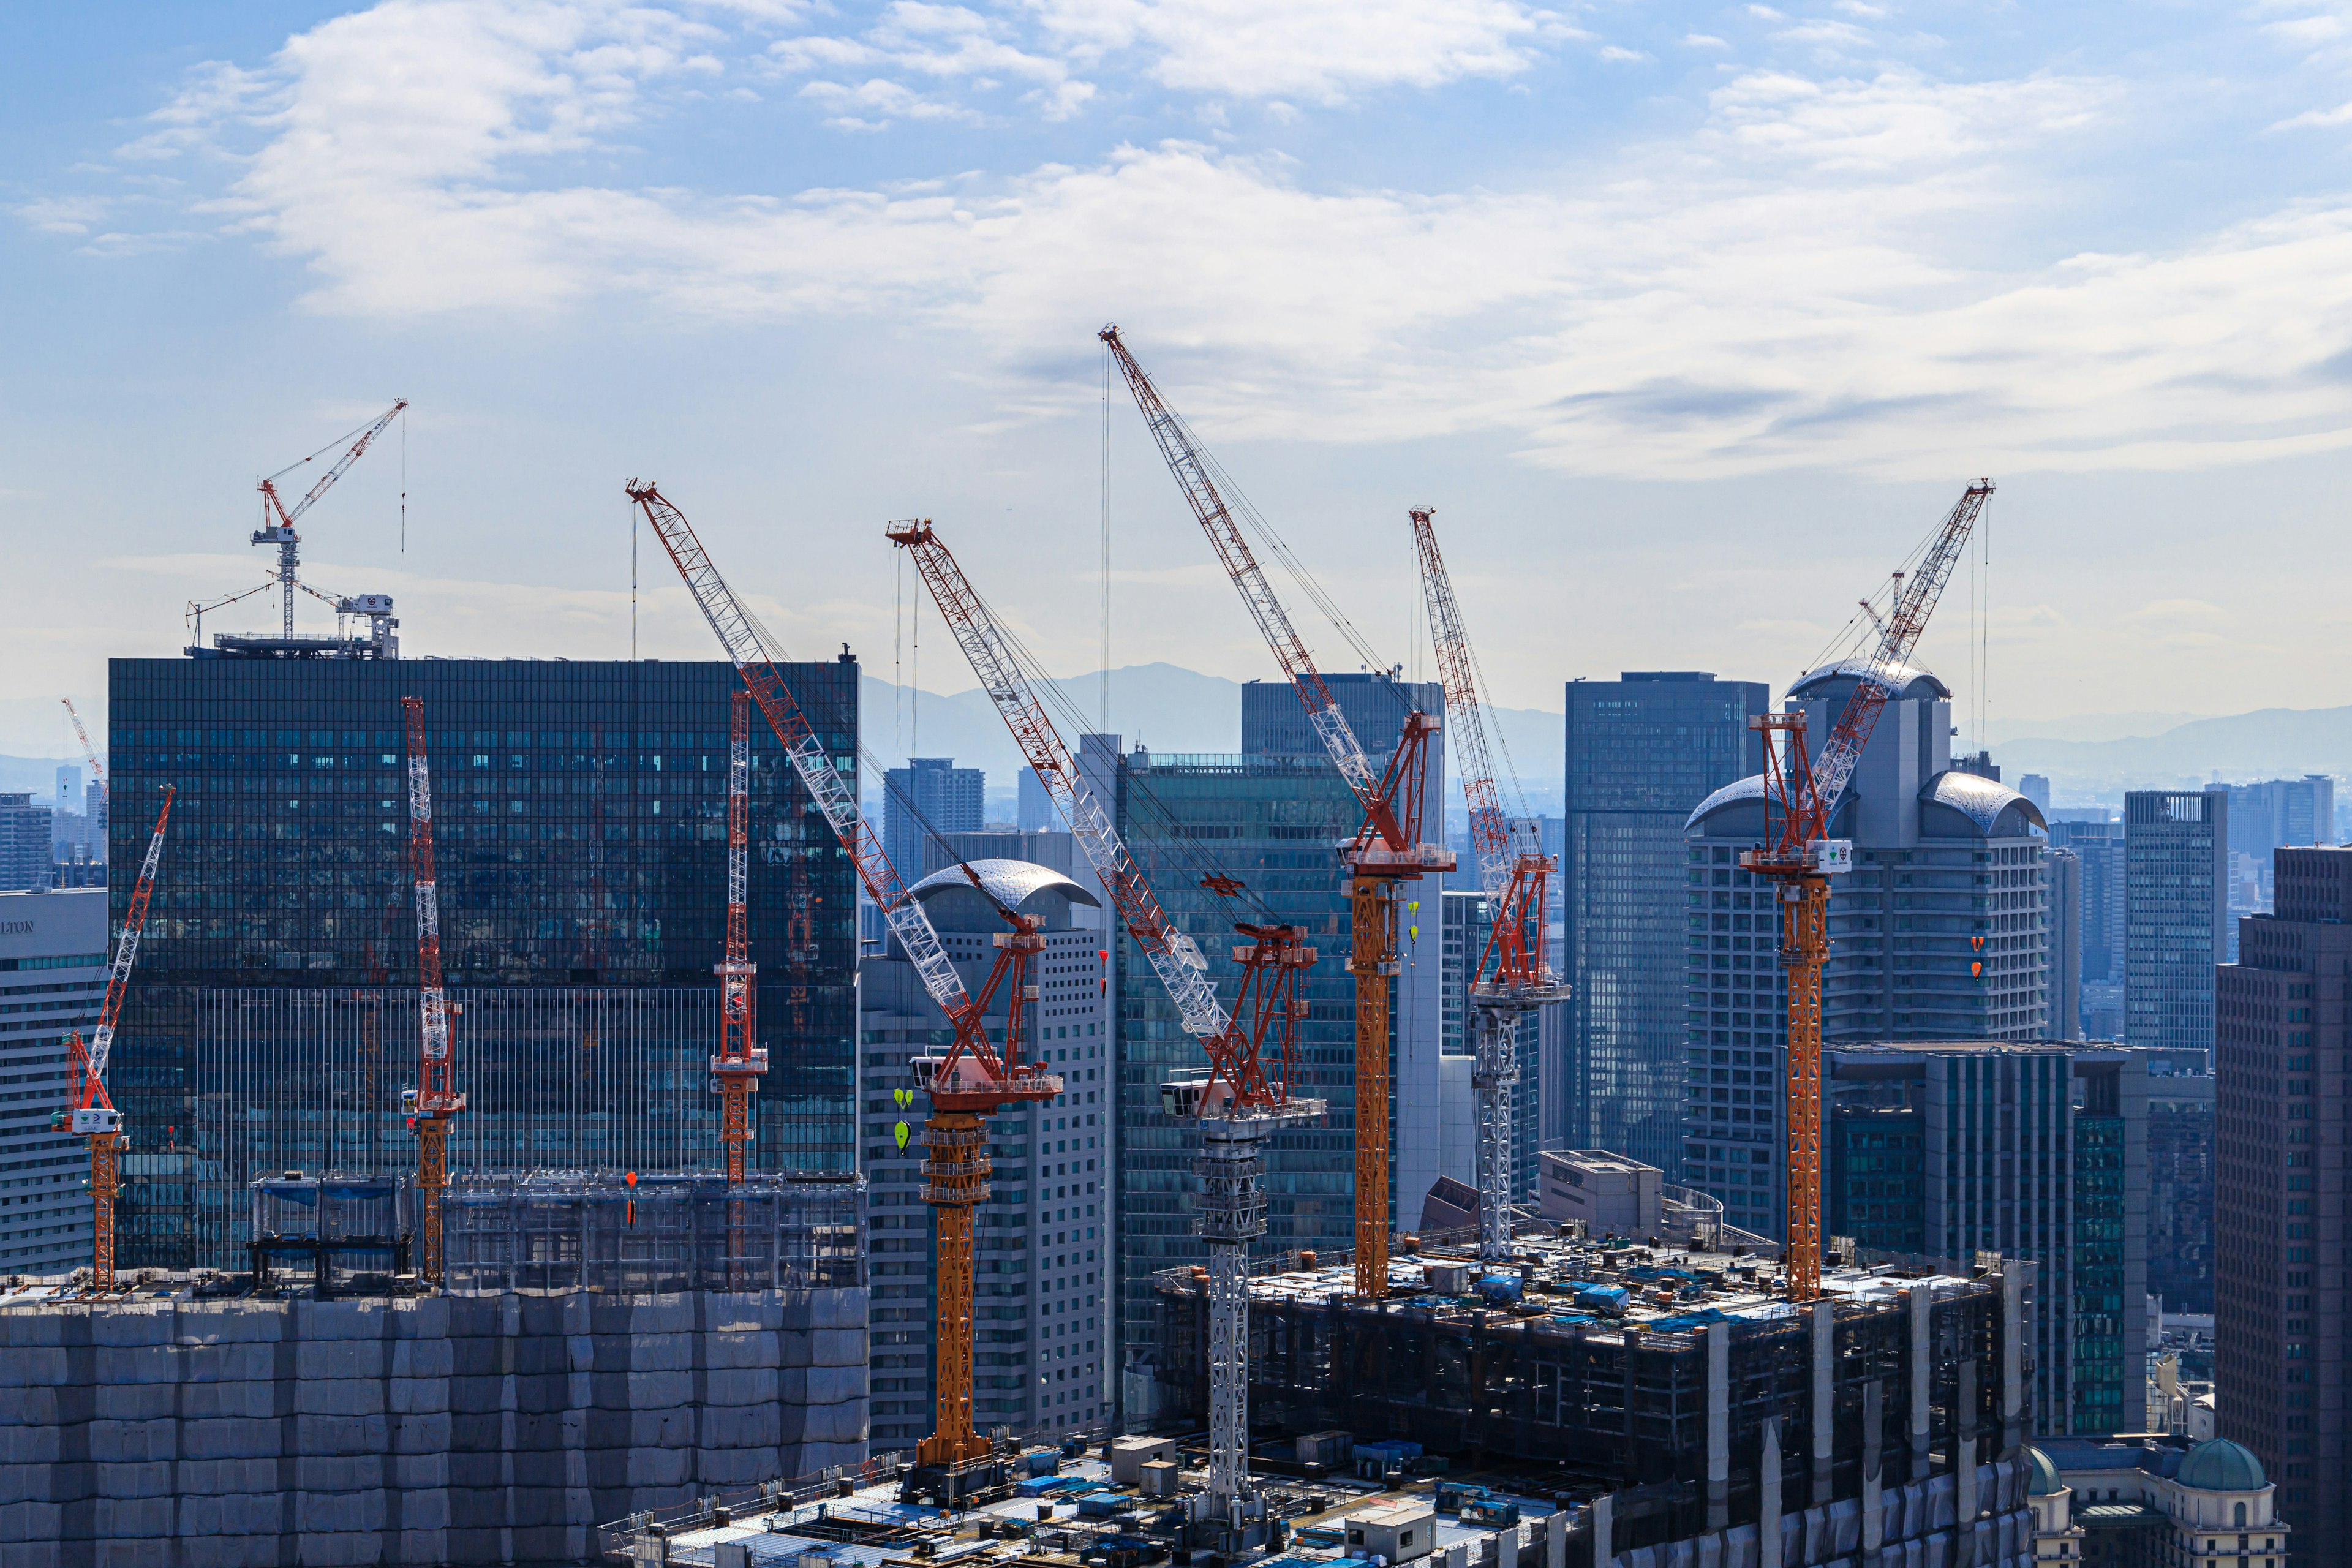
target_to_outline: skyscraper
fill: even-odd
[[[884,848],[903,877],[915,878],[923,863],[926,832],[936,834],[978,830],[985,825],[984,773],[979,769],[954,767],[952,758],[910,758],[907,766],[887,770],[883,812]]]
[[[1351,930],[1348,900],[1332,846],[1355,833],[1361,815],[1352,792],[1322,755],[1213,755],[1119,752],[1118,737],[1088,737],[1083,763],[1096,797],[1113,805],[1118,829],[1172,921],[1199,943],[1221,1000],[1235,997],[1234,922],[1297,924],[1319,954],[1298,985],[1310,1011],[1298,1026],[1299,1091],[1328,1101],[1327,1122],[1284,1131],[1267,1144],[1267,1231],[1257,1248],[1347,1251],[1354,1241],[1354,987],[1346,967]],[[1206,1262],[1206,1253],[1191,1226],[1197,1133],[1163,1112],[1160,1084],[1176,1069],[1196,1068],[1206,1059],[1131,940],[1115,942],[1110,993],[1118,1010],[1118,1343],[1121,1349],[1123,1417],[1140,1419],[1149,1375],[1125,1375],[1158,1342],[1154,1272]],[[1407,942],[1435,1000],[1441,932],[1433,909],[1419,943]],[[1397,1183],[1391,1211],[1408,1226],[1419,1214],[1421,1196]],[[1427,1119],[1438,1091],[1413,1101],[1392,1096],[1391,1109]],[[1243,886],[1229,896],[1204,883],[1229,877]]]
[[[1400,883],[1397,894],[1401,965],[1391,994],[1391,1177],[1393,1193],[1391,1214],[1401,1227],[1412,1224],[1426,1192],[1443,1170],[1443,1131],[1436,1117],[1399,1113],[1401,1109],[1441,1103],[1441,890],[1477,885],[1475,864]],[[1378,775],[1399,746],[1407,712],[1419,711],[1444,724],[1444,692],[1439,683],[1401,681],[1392,672],[1326,675],[1326,683]],[[1327,770],[1332,765],[1293,685],[1253,680],[1243,685],[1242,747],[1244,756],[1318,758]],[[1441,808],[1459,798],[1460,790],[1449,787],[1447,738],[1442,728],[1429,736],[1423,756],[1423,840],[1442,841]],[[1339,837],[1350,839],[1361,825],[1360,809]],[[1325,860],[1334,879],[1340,875],[1336,857]]]
[[[1975,773],[1950,766],[1948,691],[1931,672],[1907,668],[1899,676],[1830,827],[1854,844],[1855,868],[1832,879],[1822,1010],[1824,1041],[2035,1041],[2047,1033],[2049,970],[2041,815],[2029,800]],[[1765,836],[1762,778],[1750,776],[1717,791],[1691,814],[1686,828],[1686,1080],[1683,1181],[1723,1197],[1731,1224],[1770,1236],[1782,1233],[1786,1002],[1774,889],[1737,867],[1738,852]],[[1810,735],[1827,737],[1857,682],[1854,660],[1806,676],[1789,695],[1807,713]]]
[[[1920,1044],[1845,1047],[1824,1052],[1824,1229],[1875,1250],[1945,1260],[1947,1268],[1962,1271],[1981,1250],[2037,1262],[2035,1431],[2046,1434],[2116,1432],[2141,1414],[2145,1373],[2146,1063],[2133,1052],[2046,1045]]]
[[[6,1201],[0,1204],[0,1274],[61,1274],[89,1263],[92,1237],[86,1141],[52,1128],[51,1117],[67,1105],[70,1075],[67,1034],[79,1029],[87,1040],[102,1004],[110,956],[104,889],[0,893],[0,1073],[9,1086],[7,1111],[0,1119],[0,1171]]]
[[[2280,1489],[2281,1510],[2294,1528],[2294,1563],[2337,1565],[2352,1555],[2352,1510],[2347,1510],[2347,1465],[2352,1458],[2352,1415],[2346,1405],[2352,1289],[2347,1287],[2347,1110],[2352,1103],[2352,1035],[2346,1023],[2352,978],[2352,848],[2288,847],[2276,851],[2274,912],[2241,921],[2240,963],[2219,969],[2216,980],[2214,1274],[2218,1432],[2252,1450]]]
[[[415,948],[401,698],[423,698],[434,794],[443,959],[461,1014],[454,1029],[457,1082],[472,1103],[453,1123],[449,1158],[457,1168],[601,1167],[653,1170],[707,1167],[717,1159],[717,1100],[705,1087],[718,1025],[713,964],[724,955],[728,731],[736,672],[720,661],[328,660],[207,658],[113,661],[110,700],[117,865],[138,864],[161,785],[177,786],[169,837],[110,1077],[132,1136],[148,1148],[193,1142],[202,1183],[176,1215],[155,1206],[121,1243],[125,1267],[242,1264],[247,1177],[262,1169],[381,1169],[415,1160],[396,1108],[416,1068]],[[753,721],[749,901],[759,1033],[779,1065],[753,1100],[752,1162],[761,1168],[848,1169],[853,1159],[854,896],[850,868],[764,725]],[[788,666],[793,689],[836,759],[856,755],[855,663]],[[110,890],[118,923],[133,881],[122,876]]]
[[[1575,1147],[1610,1149],[1659,1168],[1670,1183],[1684,1180],[1681,1131],[1685,1037],[1684,826],[1691,809],[1716,790],[1762,767],[1760,740],[1748,721],[1769,710],[1770,689],[1762,682],[1720,681],[1707,671],[1628,671],[1616,681],[1572,681],[1566,686],[1564,847],[1560,868],[1562,971],[1573,992],[1560,1009],[1566,1027],[1558,1081],[1548,1085],[1561,1140]]]
[[[2050,823],[2050,843],[2074,855],[2079,864],[2081,896],[2079,921],[2081,1011],[2084,1037],[2093,1039],[2123,1038],[2123,996],[2126,945],[2126,867],[2125,826],[2119,822],[2061,819]]]
[[[2148,1289],[2169,1313],[2210,1314],[2213,1311],[2214,1258],[2216,1081],[2203,1053],[2143,1052],[2148,1058]],[[2164,1060],[2174,1055],[2195,1062]]]
[[[0,891],[27,891],[51,887],[54,865],[52,813],[47,806],[35,805],[31,793],[0,793]]]
[[[2126,939],[2125,967],[2126,1041],[2137,1046],[2210,1050],[2214,1038],[2214,975],[2228,949],[2226,876],[2229,794],[2224,787],[2198,792],[2135,791],[2126,795],[2125,847]]]
[[[2053,847],[2046,852],[2050,953],[2051,1036],[2060,1041],[2082,1039],[2082,968],[2083,865],[2079,857],[2071,850]]]

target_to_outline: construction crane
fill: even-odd
[[[721,1099],[721,1131],[728,1183],[739,1185],[745,1178],[745,1147],[749,1135],[749,1099],[768,1069],[768,1051],[755,1043],[755,966],[749,956],[747,892],[751,693],[738,689],[731,700],[727,877],[727,931],[725,958],[714,968],[720,980],[720,1045],[710,1064],[714,1085]]]
[[[1475,1037],[1473,1080],[1479,1115],[1477,1154],[1481,1259],[1506,1262],[1510,1255],[1515,1100],[1518,1075],[1517,1036],[1521,1021],[1538,1008],[1569,994],[1545,959],[1540,940],[1546,886],[1557,865],[1535,845],[1515,844],[1501,805],[1467,635],[1435,537],[1432,509],[1411,509],[1409,513],[1476,859],[1490,921],[1489,935],[1468,976],[1468,1000]]]
[[[112,1105],[104,1077],[128,982],[142,934],[174,794],[173,786],[165,785],[163,803],[128,907],[110,968],[99,1021],[87,1046],[77,1029],[68,1039],[72,1076],[69,1110],[60,1115],[72,1133],[88,1138],[90,1161],[89,1184],[93,1202],[93,1290],[112,1289],[114,1279],[116,1200],[119,1191],[119,1156],[124,1142],[120,1114]]]
[[[445,1270],[441,1199],[448,1180],[446,1144],[450,1118],[466,1110],[466,1096],[455,1089],[450,1005],[445,984],[440,945],[431,797],[422,698],[404,697],[410,816],[409,848],[418,943],[420,1052],[418,1084],[403,1093],[403,1110],[418,1140],[419,1273],[427,1283],[441,1283]]]
[[[1878,637],[1873,652],[1853,669],[1858,680],[1817,760],[1808,758],[1802,710],[1752,717],[1748,725],[1763,736],[1766,842],[1740,856],[1741,867],[1779,885],[1782,966],[1787,974],[1787,1243],[1785,1267],[1790,1300],[1810,1302],[1820,1294],[1822,1199],[1821,1076],[1822,972],[1829,946],[1826,926],[1831,876],[1852,868],[1852,841],[1829,838],[1829,828],[1876,722],[1958,559],[1966,540],[1995,487],[1988,478],[1969,486],[1931,539],[1916,569],[1894,574],[1888,612],[1873,617]]]
[[[946,622],[1037,779],[1051,796],[1111,899],[1120,919],[1178,1010],[1183,1030],[1200,1041],[1210,1061],[1205,1077],[1189,1075],[1162,1086],[1162,1103],[1198,1129],[1202,1140],[1194,1228],[1208,1250],[1210,1405],[1207,1522],[1247,1545],[1265,1511],[1249,1483],[1247,1244],[1265,1232],[1265,1144],[1278,1130],[1321,1118],[1328,1109],[1322,1100],[1293,1097],[1288,1047],[1303,1005],[1295,984],[1316,956],[1297,927],[1240,927],[1249,941],[1233,951],[1244,969],[1236,1008],[1255,1009],[1247,1028],[1221,1006],[1197,943],[1169,918],[1103,806],[1085,784],[1079,768],[1042,702],[1013,639],[1001,626],[927,519],[890,523],[887,537],[908,552]],[[1278,1080],[1267,1079],[1261,1053],[1269,1022],[1283,1021],[1284,1069]]]
[[[630,480],[625,489],[656,533],[928,993],[952,1026],[951,1042],[943,1053],[919,1057],[910,1063],[933,1108],[923,1131],[925,1199],[935,1210],[937,1233],[937,1396],[935,1432],[918,1445],[918,1467],[943,1478],[941,1489],[954,1495],[964,1467],[991,1456],[992,1443],[973,1430],[972,1211],[990,1195],[985,1117],[1013,1105],[1057,1098],[1064,1079],[1022,1057],[1023,1003],[1037,995],[1027,967],[1045,945],[1035,917],[1005,914],[1012,930],[996,935],[997,958],[979,995],[969,993],[924,910],[894,868],[821,736],[793,696],[781,670],[783,655],[721,576],[682,513],[649,481]],[[1003,1054],[988,1039],[985,1017],[998,990],[1010,986]]]
[[[1356,1180],[1354,1272],[1357,1294],[1375,1300],[1387,1295],[1389,1247],[1390,984],[1402,969],[1397,943],[1398,883],[1454,868],[1455,858],[1446,847],[1420,842],[1425,751],[1438,723],[1417,710],[1404,714],[1399,744],[1382,772],[1375,772],[1237,523],[1191,429],[1171,410],[1111,324],[1097,333],[1117,363],[1188,502],[1306,709],[1308,721],[1364,811],[1363,826],[1339,850],[1349,875],[1352,937],[1349,970],[1355,984]]]
[[[99,758],[79,716],[69,698],[61,698],[61,701],[69,718],[99,789],[101,807],[109,801],[110,787],[103,764]]]
[[[277,545],[278,552],[278,579],[282,592],[283,637],[290,640],[294,635],[294,604],[299,542],[295,524],[409,405],[404,398],[352,434],[329,445],[258,481],[257,488],[263,499],[263,527],[251,535],[252,545]],[[278,490],[276,481],[342,444],[349,443],[325,473],[289,508]],[[346,601],[332,601],[341,614],[367,614],[368,610]]]

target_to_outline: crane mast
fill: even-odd
[[[409,851],[418,944],[419,1068],[417,1087],[404,1093],[404,1111],[418,1137],[419,1273],[428,1283],[441,1284],[445,1271],[442,1194],[447,1184],[447,1139],[450,1118],[466,1109],[466,1096],[455,1089],[450,1004],[446,988],[441,952],[427,742],[422,698],[404,696],[410,825]]]
[[[161,807],[127,910],[111,964],[99,1021],[87,1046],[78,1030],[68,1040],[73,1076],[69,1110],[63,1116],[72,1132],[88,1138],[90,1159],[90,1187],[93,1202],[93,1289],[102,1291],[113,1288],[115,1250],[114,1211],[119,1187],[119,1161],[122,1142],[120,1114],[112,1105],[104,1079],[127,986],[143,931],[174,794],[173,786],[165,785]]]
[[[1202,1133],[1194,1232],[1203,1237],[1210,1258],[1210,1454],[1207,1521],[1219,1532],[1249,1532],[1263,1517],[1248,1472],[1247,1243],[1265,1232],[1263,1145],[1277,1130],[1324,1115],[1323,1101],[1293,1098],[1289,1044],[1299,1010],[1295,981],[1316,957],[1294,927],[1242,927],[1250,942],[1233,950],[1244,971],[1236,1007],[1256,1001],[1253,1028],[1245,1028],[1220,1005],[1196,942],[1175,928],[1106,811],[1085,784],[1079,768],[1039,698],[1012,642],[927,519],[889,524],[886,536],[913,557],[927,588],[1033,772],[1051,796],[1112,899],[1118,916],[1175,1005],[1184,1030],[1201,1041],[1210,1061],[1207,1077],[1187,1076],[1162,1085],[1163,1100]],[[1283,1020],[1284,1073],[1271,1085],[1262,1068],[1261,1048],[1270,1020]]]
[[[972,1427],[973,1338],[972,1225],[974,1209],[989,1196],[990,1161],[983,1118],[1013,1104],[1055,1100],[1065,1089],[1062,1078],[1021,1057],[1025,1002],[1037,996],[1028,966],[1045,946],[1036,918],[1006,914],[1013,930],[996,934],[997,957],[978,996],[966,989],[920,902],[911,896],[820,735],[791,692],[779,666],[783,658],[715,566],[683,513],[651,483],[630,479],[625,490],[639,507],[874,901],[929,994],[951,1024],[951,1040],[942,1054],[920,1056],[910,1064],[932,1105],[923,1131],[925,1200],[934,1207],[937,1229],[936,1431],[918,1445],[918,1466],[953,1477],[961,1466],[989,1457],[992,1445]],[[988,1039],[984,1018],[999,989],[1009,987],[1003,1053]]]
[[[727,1181],[737,1185],[745,1180],[745,1147],[749,1138],[749,1098],[768,1068],[768,1051],[754,1042],[756,1005],[753,980],[757,970],[749,954],[747,893],[751,694],[740,689],[731,698],[727,872],[727,935],[724,959],[714,967],[719,980],[719,1045],[711,1063],[714,1088],[721,1098],[721,1131]]]
[[[294,608],[299,542],[295,524],[364,452],[408,404],[404,398],[361,429],[326,472],[289,509],[277,488],[276,480],[315,458],[316,453],[258,482],[257,489],[263,499],[263,527],[253,533],[250,542],[255,545],[277,545],[278,552],[278,581],[281,585],[283,636],[289,640],[294,637]]]
[[[1454,868],[1454,856],[1443,847],[1420,843],[1423,760],[1437,722],[1418,710],[1405,714],[1398,747],[1380,774],[1371,765],[1216,485],[1196,437],[1166,403],[1112,325],[1099,332],[1203,531],[1305,707],[1308,720],[1364,812],[1364,823],[1340,853],[1349,874],[1351,927],[1350,973],[1355,982],[1356,1182],[1354,1269],[1358,1294],[1374,1300],[1387,1296],[1391,1220],[1388,1203],[1390,1090],[1388,1072],[1391,982],[1402,972],[1397,941],[1399,881]]]
[[[1822,973],[1828,952],[1829,878],[1850,865],[1851,843],[1828,837],[1829,827],[1893,687],[1940,597],[1972,528],[1995,487],[1988,478],[1968,486],[1908,577],[1895,573],[1890,610],[1877,624],[1878,638],[1817,761],[1808,757],[1803,710],[1760,715],[1748,721],[1764,740],[1765,843],[1740,855],[1742,868],[1780,885],[1780,960],[1788,978],[1787,1172],[1788,1237],[1786,1266],[1790,1299],[1810,1301],[1820,1295],[1822,1199],[1821,1068]]]
[[[1511,1242],[1512,1168],[1518,1068],[1517,1036],[1522,1019],[1544,1005],[1566,998],[1568,991],[1544,961],[1539,940],[1532,948],[1527,937],[1531,926],[1540,934],[1547,883],[1557,866],[1535,847],[1515,849],[1501,805],[1465,628],[1435,536],[1433,509],[1410,509],[1409,513],[1480,876],[1490,916],[1490,932],[1469,976],[1468,994],[1475,1039],[1473,1082],[1479,1110],[1478,1171],[1481,1258],[1493,1263],[1508,1260]]]

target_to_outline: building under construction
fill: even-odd
[[[1659,1562],[1787,1566],[1903,1548],[1910,1563],[1994,1563],[2032,1553],[2021,1482],[2030,1426],[2032,1267],[1989,1256],[1969,1277],[1850,1264],[1827,1270],[1818,1301],[1792,1302],[1773,1258],[1523,1236],[1507,1268],[1477,1263],[1474,1248],[1432,1247],[1397,1260],[1388,1300],[1356,1296],[1347,1260],[1291,1256],[1252,1279],[1249,1358],[1255,1452],[1286,1460],[1319,1434],[1348,1434],[1358,1454],[1382,1453],[1408,1476],[1422,1463],[1508,1471],[1564,1506],[1601,1510],[1600,1556],[1659,1547]],[[1176,1268],[1160,1276],[1161,1430],[1195,1424],[1207,1409],[1206,1288],[1197,1271]],[[1771,1518],[1793,1533],[1793,1554],[1758,1548],[1758,1525]],[[1983,1528],[1993,1533],[1964,1552],[1950,1543]]]

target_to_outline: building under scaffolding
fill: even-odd
[[[1825,1274],[1822,1300],[1804,1306],[1786,1300],[1771,1259],[1571,1240],[1520,1239],[1515,1268],[1480,1266],[1472,1253],[1436,1249],[1397,1260],[1392,1298],[1376,1303],[1354,1295],[1347,1260],[1292,1258],[1252,1281],[1251,1408],[1259,1438],[1349,1431],[1360,1447],[1385,1439],[1475,1466],[1506,1465],[1546,1473],[1563,1506],[1609,1499],[1615,1549],[1680,1542],[1811,1507],[1885,1522],[1915,1498],[1916,1519],[1969,1521],[2023,1507],[2006,1496],[2029,1433],[2031,1266],[1989,1257],[1971,1277],[1847,1267]],[[1193,1270],[1160,1275],[1161,1427],[1202,1420],[1207,1407],[1206,1284]],[[1879,1529],[1857,1525],[1876,1547]]]

